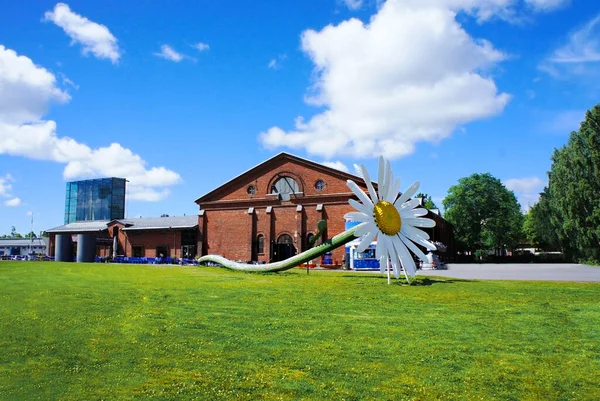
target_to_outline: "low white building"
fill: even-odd
[[[7,256],[19,256],[35,254],[38,255],[40,254],[47,255],[47,253],[49,238],[45,237],[35,238],[31,239],[27,238],[15,239],[10,238],[8,239],[0,239],[0,257]]]

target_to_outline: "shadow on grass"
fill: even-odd
[[[412,280],[411,286],[430,286],[436,284],[446,284],[459,283],[474,282],[475,280],[462,279],[439,277],[427,277],[419,276]],[[383,275],[375,274],[371,275],[357,274],[349,274],[341,276],[346,279],[362,279],[372,280],[370,279],[378,280],[387,281],[387,276]],[[409,285],[404,277],[400,277],[400,279],[392,278],[392,284],[395,285],[407,286]]]

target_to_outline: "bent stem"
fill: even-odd
[[[219,255],[206,255],[199,258],[197,263],[210,262],[216,263],[223,267],[234,270],[252,272],[273,272],[284,271],[298,266],[346,244],[356,238],[354,234],[356,226],[335,236],[329,240],[299,254],[282,261],[266,264],[251,264],[234,262]]]

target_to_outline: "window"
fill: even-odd
[[[322,180],[320,179],[315,182],[315,189],[318,191],[323,191],[325,187],[325,182]]]
[[[264,236],[260,234],[259,234],[257,238],[257,253],[259,254],[263,254],[264,252]]]
[[[133,246],[132,249],[132,256],[135,257],[142,257],[144,256],[143,247],[139,246]]]
[[[252,196],[256,194],[256,187],[254,185],[250,185],[247,189],[247,193]]]
[[[284,234],[280,235],[277,241],[278,244],[293,244],[293,241],[291,236],[287,234]]]
[[[290,194],[300,192],[298,183],[292,178],[288,176],[283,176],[278,179],[274,183],[271,188],[271,193],[280,195],[281,200],[290,200]]]

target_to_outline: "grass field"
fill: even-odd
[[[529,282],[485,282],[419,278],[415,286],[387,285],[383,275],[295,270],[279,274],[248,274],[213,268],[23,262],[0,262],[0,400],[192,399],[343,400],[388,399],[413,399],[600,400],[600,284]]]

